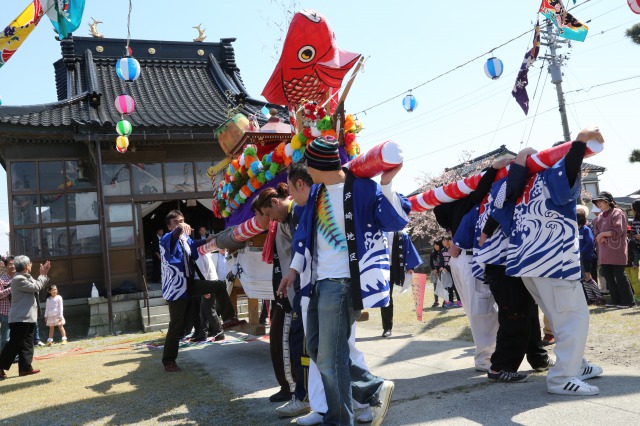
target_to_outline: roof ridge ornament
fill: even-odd
[[[207,36],[205,34],[206,28],[201,28],[202,23],[197,26],[191,27],[198,31],[198,37],[193,39],[194,42],[204,42]]]
[[[104,35],[97,31],[97,25],[104,22],[100,21],[99,21],[92,17],[90,18],[94,21],[91,23],[90,21],[88,24],[90,28],[90,35],[95,38],[104,38]]]

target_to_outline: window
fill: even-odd
[[[42,250],[43,258],[47,259],[51,257],[62,256],[66,256],[68,252],[67,231],[67,227],[57,227],[53,228],[42,228]]]
[[[108,230],[108,237],[109,247],[114,247],[131,246],[135,245],[135,239],[134,230],[133,226],[121,226],[119,227],[110,227]]]
[[[160,163],[138,163],[132,165],[133,175],[133,194],[140,195],[160,194],[163,193],[162,166]]]
[[[103,192],[104,196],[131,195],[129,166],[126,164],[105,164],[102,166],[103,182]]]
[[[70,226],[69,228],[71,239],[71,249],[72,254],[84,254],[97,253],[102,251],[100,239],[99,224],[89,224],[85,225]]]
[[[39,215],[41,223],[58,223],[66,221],[66,204],[67,196],[64,194],[53,194],[41,195],[40,200]]]
[[[107,205],[107,220],[109,223],[118,222],[129,222],[133,220],[132,209],[132,205],[127,203],[121,204],[113,204]]]
[[[96,181],[94,171],[87,162],[83,161],[72,160],[72,161],[65,161],[66,175],[68,181],[72,182],[72,188],[83,189],[94,189],[96,186]]]
[[[68,194],[69,199],[68,206],[68,218],[70,222],[91,221],[98,220],[98,211],[97,192],[80,192],[78,193],[74,193]]]
[[[37,195],[21,195],[21,196],[12,196],[13,220],[14,225],[29,225],[38,223],[37,212],[36,214],[37,204]]]
[[[33,228],[31,229],[18,229],[14,230],[14,248],[13,255],[27,255],[31,260],[40,258],[40,247],[39,228]]]
[[[190,162],[178,162],[174,163],[164,163],[166,190],[167,193],[187,192],[194,192],[193,164]]]
[[[36,162],[16,162],[11,164],[11,171],[12,191],[16,192],[19,191],[31,191],[35,192],[37,190],[36,185],[37,180],[36,169]]]
[[[197,191],[201,192],[212,191],[213,187],[211,181],[207,174],[209,168],[215,164],[211,161],[207,161],[205,162],[196,162],[196,179]]]
[[[38,164],[38,171],[40,191],[55,190],[60,190],[65,188],[63,161],[40,161]]]

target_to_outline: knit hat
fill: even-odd
[[[339,152],[339,144],[336,138],[329,136],[315,138],[305,149],[304,156],[307,162],[307,166],[322,171],[333,171],[341,169],[341,164]]]

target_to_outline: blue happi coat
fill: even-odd
[[[389,286],[390,264],[386,232],[400,231],[407,225],[411,204],[403,195],[395,194],[400,200],[404,214],[399,214],[382,192],[381,187],[373,180],[355,178],[353,184],[353,219],[345,210],[345,220],[354,220],[358,264],[360,269],[361,299],[364,308],[383,307],[389,305]],[[293,241],[294,252],[291,267],[300,273],[301,294],[308,297],[311,285],[315,283],[317,275],[316,214],[316,204],[321,185],[313,185],[309,198],[302,213]]]
[[[578,280],[581,276],[578,231],[576,215],[576,202],[581,190],[581,180],[579,174],[573,186],[569,186],[564,158],[552,167],[531,177],[515,209],[510,237],[510,243],[506,271],[507,275],[522,277],[543,277],[561,279]]]
[[[168,232],[160,239],[159,246],[161,258],[161,268],[162,288],[163,298],[168,301],[174,301],[188,298],[183,249],[179,241],[175,241],[172,248],[171,243],[172,232]],[[199,240],[195,241],[187,236],[187,243],[191,251],[191,255],[194,261],[198,259],[198,253],[197,248],[206,243],[206,240]]]

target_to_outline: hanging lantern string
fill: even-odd
[[[129,0],[129,6],[127,24],[127,32],[126,51],[125,56],[129,56],[130,40],[130,21],[132,9],[132,0]]]
[[[437,76],[414,87],[412,90],[419,88],[434,81],[463,67],[504,46],[530,33],[535,30],[531,29],[491,49],[486,52],[471,59],[466,62],[455,67]],[[372,106],[353,114],[365,113],[370,110],[392,101],[406,94],[407,90],[401,93],[391,97]],[[566,10],[571,11],[584,5],[590,2],[592,0],[586,0]],[[621,7],[619,6],[611,10],[588,20],[583,22],[590,23],[595,19]],[[546,23],[541,25],[553,25],[549,20]]]
[[[457,70],[477,60],[482,58],[493,51],[510,43],[526,35],[530,34],[533,30],[531,29],[513,38],[508,41],[485,52],[451,69],[438,75],[433,78],[422,83],[409,90],[414,90],[426,85]],[[404,91],[401,93],[393,96],[361,111],[355,114],[362,113],[366,113],[366,111],[376,108],[382,105],[392,101],[406,94],[408,91]]]

